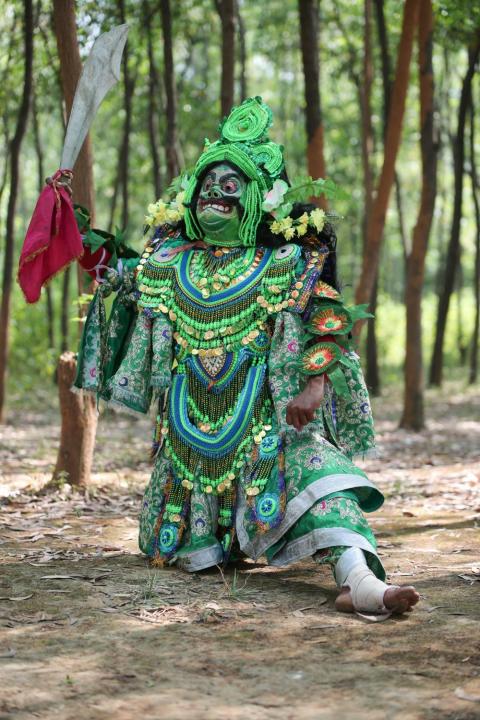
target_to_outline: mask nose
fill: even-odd
[[[222,194],[219,188],[215,186],[213,186],[208,190],[207,195],[207,197],[210,198],[220,199],[222,196]]]

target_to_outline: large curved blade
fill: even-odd
[[[121,60],[129,29],[127,24],[122,24],[103,34],[97,38],[85,63],[76,90],[67,128],[60,167],[71,169],[75,163],[83,143],[100,104],[111,87],[120,79],[121,67]]]

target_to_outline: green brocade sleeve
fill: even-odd
[[[375,445],[373,421],[368,393],[357,354],[350,350],[348,354],[349,364],[338,365],[349,393],[339,395],[331,383],[326,383],[324,399],[321,408],[317,411],[315,420],[306,427],[320,432],[330,440],[350,458],[356,455],[364,455],[373,449]],[[292,428],[285,423],[286,406],[303,388],[306,376],[302,371],[305,342],[309,342],[309,336],[305,331],[301,316],[297,313],[282,311],[276,318],[269,358],[269,381],[279,425],[282,432],[293,432]]]
[[[127,265],[121,278],[117,277],[111,282],[107,280],[97,290],[88,312],[78,356],[78,368],[74,387],[95,392],[100,399],[120,405],[129,410],[142,413],[148,412],[153,392],[166,390],[170,382],[172,351],[172,338],[170,324],[163,316],[152,318],[137,311],[134,278]],[[104,299],[113,291],[118,290],[107,322]]]
[[[366,306],[345,307],[339,292],[322,280],[318,280],[312,289],[305,311],[286,311],[278,316],[273,337],[270,364],[270,380],[279,421],[285,431],[284,419],[286,406],[302,388],[309,375],[325,374],[329,381],[325,385],[324,401],[313,424],[350,458],[356,455],[363,455],[374,448],[375,441],[373,421],[369,397],[358,355],[352,347],[349,336],[355,320],[371,316],[366,311]]]
[[[109,399],[108,386],[110,379],[117,369],[122,357],[136,317],[136,311],[133,294],[134,286],[131,264],[129,260],[124,265],[122,277],[115,272],[99,286],[89,307],[79,348],[77,363],[77,373],[74,383],[74,387],[95,393],[104,399]],[[108,320],[104,301],[113,291],[117,292]]]
[[[312,293],[308,318],[304,326],[303,351],[301,358],[301,370],[307,375],[325,374],[329,381],[325,389],[325,396],[322,408],[324,424],[328,429],[330,435],[338,446],[347,456],[362,455],[374,448],[375,442],[373,420],[368,392],[364,379],[358,355],[351,345],[351,331],[356,320],[372,317],[366,310],[367,305],[344,306],[340,293],[320,280]]]

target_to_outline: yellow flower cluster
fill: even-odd
[[[290,240],[296,235],[300,237],[306,234],[309,226],[314,227],[318,233],[323,229],[326,221],[326,214],[324,210],[317,208],[309,213],[305,212],[298,218],[294,220],[289,216],[280,220],[273,221],[270,225],[270,229],[273,234],[282,234],[286,240]]]
[[[175,224],[181,221],[185,212],[185,208],[183,204],[185,194],[183,191],[178,193],[173,201],[167,202],[161,199],[149,205],[147,209],[148,214],[145,217],[145,224],[154,227],[166,223]]]

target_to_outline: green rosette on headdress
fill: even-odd
[[[203,236],[194,211],[190,206],[197,192],[201,181],[208,167],[216,163],[226,162],[236,166],[249,180],[245,193],[243,214],[239,230],[239,236],[243,246],[255,246],[257,229],[263,215],[262,205],[265,192],[270,189],[283,170],[283,147],[271,141],[268,137],[268,130],[272,123],[272,112],[259,96],[245,100],[240,106],[234,108],[219,126],[220,139],[213,143],[206,142],[204,151],[197,162],[186,189],[184,203],[186,207],[185,220],[187,235],[192,239],[199,239]]]

